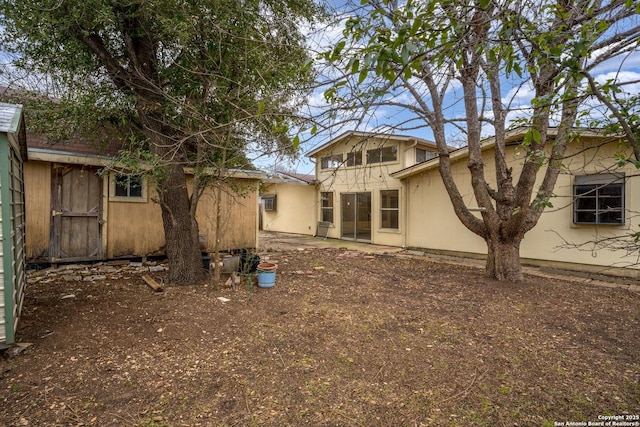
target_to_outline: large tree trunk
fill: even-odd
[[[165,66],[158,63],[162,49],[156,34],[149,31],[151,23],[142,2],[115,2],[111,6],[115,24],[106,30],[92,30],[94,25],[76,21],[69,24],[70,34],[92,51],[100,65],[104,67],[115,87],[125,95],[130,96],[135,100],[142,131],[148,139],[151,152],[157,156],[162,176],[156,181],[162,214],[165,237],[165,248],[169,263],[169,282],[177,284],[193,284],[202,281],[204,276],[199,243],[198,226],[189,196],[183,166],[186,162],[186,157],[180,145],[184,138],[180,131],[168,123],[166,104],[169,98],[158,70]],[[69,10],[70,6],[62,2],[60,10]],[[118,46],[118,33],[122,38],[123,46]],[[197,194],[193,200],[197,204]],[[177,137],[177,141],[170,138]]]
[[[202,282],[205,276],[200,249],[199,236],[199,230],[196,218],[196,209],[191,209],[191,200],[188,193],[186,175],[181,160],[180,150],[175,148],[175,142],[168,138],[169,130],[163,128],[163,117],[140,107],[139,115],[143,125],[143,130],[149,140],[150,150],[156,155],[161,166],[157,183],[158,196],[162,214],[165,239],[165,249],[168,260],[169,268],[168,279],[170,283],[186,285]]]
[[[173,284],[193,284],[201,282],[204,277],[204,272],[199,244],[199,234],[197,221],[191,213],[190,204],[186,183],[186,176],[181,166],[176,164],[166,165],[164,178],[159,184],[159,198],[162,214],[165,237],[165,245],[169,266],[168,281]]]
[[[523,280],[519,251],[521,241],[520,237],[501,237],[497,233],[493,233],[486,238],[488,254],[487,252],[486,271],[487,275],[498,280],[517,281]]]

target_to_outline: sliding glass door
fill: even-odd
[[[345,193],[341,194],[341,237],[345,239],[364,241],[371,241],[371,192],[362,192],[360,193]]]

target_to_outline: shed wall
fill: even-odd
[[[156,189],[150,184],[146,203],[138,203],[118,201],[109,201],[107,212],[107,258],[113,258],[159,254],[164,253],[164,231],[160,206],[152,201]],[[228,186],[224,186],[222,193],[221,225],[220,230],[220,250],[226,250],[257,247],[258,232],[257,227],[257,198],[258,180],[240,180],[236,185],[242,190],[237,194]],[[204,238],[206,250],[214,251],[216,238],[216,217],[217,193],[212,189],[207,189],[199,201],[197,213],[200,235]]]
[[[153,191],[150,187],[145,202],[109,201],[106,214],[106,222],[103,226],[106,234],[107,258],[114,258],[143,256],[163,253],[164,241],[164,233],[161,212],[159,206],[152,201]]]
[[[119,200],[108,197],[112,190],[107,175],[103,179],[103,254],[108,258],[144,256],[164,253],[164,234],[160,206],[153,202],[155,190],[151,184],[146,190],[146,199],[144,203]],[[35,261],[48,261],[50,257],[52,163],[45,161],[31,161],[25,164],[25,178],[27,214],[27,259]],[[258,179],[238,179],[232,186],[238,191],[237,195],[228,185],[223,191],[222,202],[224,207],[221,211],[220,249],[225,250],[258,247]],[[215,246],[215,237],[216,195],[209,188],[201,198],[197,212],[200,229],[200,234],[204,237],[207,250],[213,251]]]
[[[26,237],[26,251],[27,259],[37,261],[47,261],[49,257],[50,229],[51,225],[51,163],[30,161],[24,164],[26,193],[25,195],[27,208],[26,217],[26,226],[28,231]]]
[[[9,201],[4,198],[4,189],[7,185],[5,175],[3,172],[7,167],[7,160],[4,156],[0,158],[0,343],[6,342],[7,322],[6,310],[7,308],[7,293],[5,280],[10,272],[5,272],[5,250],[6,242],[5,229],[9,220],[3,217],[4,208]],[[6,146],[7,142],[6,134],[0,134],[0,153],[3,152],[2,146]]]
[[[259,235],[258,224],[258,194],[259,180],[249,179],[235,180],[231,185],[224,184],[221,188],[220,203],[221,208],[220,215],[219,250],[228,250],[248,248],[257,248]],[[214,188],[209,188],[203,194],[198,205],[197,216],[200,234],[204,237],[207,250],[210,252],[214,251],[216,239],[216,220],[218,201],[218,191]]]

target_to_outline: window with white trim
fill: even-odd
[[[147,202],[146,187],[146,180],[140,175],[135,174],[113,173],[110,176],[110,200],[120,201],[141,202]]]
[[[416,163],[421,163],[432,159],[437,157],[437,153],[422,148],[416,147]]]
[[[573,222],[576,224],[606,224],[617,225],[624,224],[624,205],[625,179],[624,174],[618,173],[612,173],[608,174],[600,174],[576,176],[573,185],[574,204]]]
[[[326,156],[321,158],[321,169],[325,169],[338,168],[343,162],[343,155],[341,154],[332,154],[334,155]]]
[[[397,145],[393,145],[374,149],[366,151],[366,158],[367,164],[380,163],[393,161],[397,161],[397,153],[398,149]]]
[[[380,190],[381,202],[380,215],[381,221],[381,229],[399,229],[399,190]]]
[[[358,166],[362,165],[362,151],[358,151],[354,152],[351,152],[347,153],[346,165],[349,167]]]
[[[334,217],[333,213],[334,207],[334,198],[333,192],[321,192],[321,221],[331,223],[333,223]]]

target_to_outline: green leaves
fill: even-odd
[[[360,71],[358,79],[358,83],[361,84],[365,81],[368,75],[368,69],[364,68]]]
[[[533,142],[534,143],[536,144],[540,144],[541,140],[541,136],[539,131],[536,128],[532,127],[524,134],[523,144],[526,146],[531,146]]]
[[[163,137],[175,144],[175,151],[185,165],[200,168],[219,164],[223,158],[234,167],[248,165],[244,152],[248,144],[273,152],[291,153],[299,149],[300,139],[291,134],[304,125],[298,109],[306,101],[316,73],[301,27],[307,18],[318,22],[317,8],[312,0],[265,0],[246,2],[227,0],[155,0],[151,2],[116,2],[109,0],[23,0],[0,2],[0,19],[6,30],[1,36],[6,42],[2,47],[18,53],[26,69],[49,72],[55,87],[62,89],[56,108],[38,108],[38,119],[28,121],[30,129],[37,125],[47,130],[48,136],[64,139],[70,135],[74,137],[119,139],[129,143],[126,138],[132,134],[145,144],[155,137],[151,131],[143,138],[141,119],[162,123]],[[128,153],[127,160],[133,166],[132,158],[147,162],[140,147]],[[336,47],[334,58],[343,53],[344,43]],[[219,154],[226,149],[226,157]]]
[[[532,206],[534,209],[545,208],[553,208],[553,206],[552,202],[547,199],[546,199],[538,197],[532,202]]]

